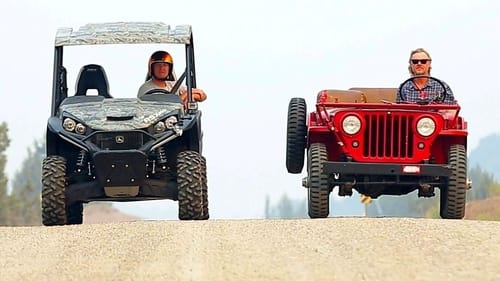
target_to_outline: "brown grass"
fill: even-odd
[[[477,220],[481,220],[500,221],[500,196],[493,196],[495,197],[490,197],[483,200],[475,201],[467,203],[465,215],[464,219]]]

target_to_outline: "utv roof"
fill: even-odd
[[[55,46],[87,45],[104,44],[143,44],[158,43],[181,44],[186,44],[190,43],[191,35],[191,25],[179,25],[172,28],[168,25],[161,22],[110,22],[108,23],[96,23],[83,25],[76,30],[72,28],[58,28],[55,39]]]

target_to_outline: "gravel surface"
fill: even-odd
[[[198,221],[144,221],[52,227],[0,227],[0,280],[399,280],[500,280],[500,222],[464,220],[443,220],[396,218],[329,218],[312,220],[220,220]]]

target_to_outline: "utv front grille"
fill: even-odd
[[[103,150],[122,150],[139,149],[149,138],[146,134],[140,131],[133,131],[131,132],[100,132],[95,134],[91,139],[94,144]]]
[[[414,154],[413,148],[414,146],[414,134],[412,126],[414,117],[406,114],[389,112],[378,112],[366,114],[364,117],[367,127],[364,133],[364,139],[363,156],[370,158],[396,158],[403,159],[412,158]]]

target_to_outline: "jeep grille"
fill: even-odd
[[[363,155],[364,157],[389,158],[412,158],[414,153],[413,146],[414,133],[412,127],[414,117],[403,113],[385,112],[376,112],[364,115],[367,128],[364,133],[364,138],[366,141],[364,142]]]
[[[94,144],[103,150],[123,150],[138,149],[145,143],[145,139],[149,138],[143,132],[137,131],[133,131],[131,132],[100,132],[95,134],[91,139]]]

